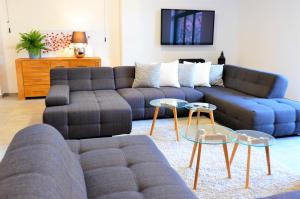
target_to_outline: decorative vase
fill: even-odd
[[[222,50],[220,57],[218,59],[218,64],[225,64],[226,63],[226,59]]]
[[[34,54],[29,52],[28,55],[29,53],[29,58],[32,59],[40,59],[41,57],[41,53],[37,54]]]
[[[75,47],[74,49],[74,53],[77,58],[81,58],[85,57],[85,48],[83,47]]]

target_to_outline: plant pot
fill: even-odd
[[[40,59],[41,57],[41,53],[37,54],[37,55],[29,52],[28,55],[29,53],[29,58],[32,59]]]

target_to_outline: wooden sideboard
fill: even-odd
[[[55,58],[51,58],[31,59],[24,58],[16,59],[16,68],[18,88],[18,94],[20,101],[28,97],[42,97],[47,96],[50,85],[50,71],[51,69],[60,67],[61,68],[87,67],[101,67],[101,59],[98,57],[87,57],[83,58],[67,57],[59,57]]]

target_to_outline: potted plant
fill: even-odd
[[[46,45],[43,40],[45,39],[45,35],[41,34],[39,31],[35,30],[32,30],[28,33],[20,33],[21,41],[17,44],[16,49],[18,53],[23,50],[27,50],[30,58],[32,59],[36,59],[41,58],[41,50],[47,50]]]

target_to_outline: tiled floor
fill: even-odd
[[[22,101],[18,100],[16,95],[11,96],[0,99],[0,145],[5,145],[9,144],[11,140],[17,131],[31,124],[40,123],[42,122],[42,114],[45,107],[44,103],[44,99],[34,99]],[[271,158],[280,162],[288,169],[292,171],[296,174],[300,175],[300,136],[296,136],[294,137],[283,138],[277,139],[277,145],[272,146],[271,151]],[[300,189],[300,185],[298,188]]]

